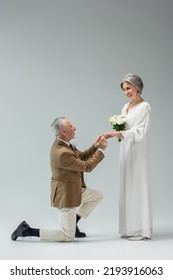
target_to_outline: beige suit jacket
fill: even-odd
[[[72,149],[72,148],[62,141],[55,139],[51,149],[50,156],[50,162],[52,174],[51,183],[51,205],[56,208],[73,207],[78,207],[81,203],[81,188],[86,186],[83,177],[83,172],[91,172],[103,158],[104,154],[99,150],[96,149],[94,145],[93,145],[88,149],[83,152],[76,149]]]

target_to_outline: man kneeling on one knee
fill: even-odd
[[[12,234],[10,239],[15,240],[19,237],[26,236],[35,236],[40,237],[40,240],[55,241],[71,241],[75,238],[86,237],[85,233],[80,231],[77,224],[82,217],[86,218],[103,199],[103,194],[99,191],[91,189],[86,187],[83,176],[83,172],[91,172],[100,162],[104,157],[104,151],[107,147],[107,143],[104,136],[99,136],[91,147],[84,151],[80,151],[70,143],[71,139],[75,138],[76,127],[65,117],[61,117],[55,119],[52,125],[56,137],[50,152],[50,162],[52,175],[51,182],[51,205],[57,208],[59,220],[60,229],[54,229],[56,230],[32,228],[24,221],[20,224]]]

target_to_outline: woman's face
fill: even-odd
[[[122,88],[123,86],[123,90],[126,96],[132,101],[135,99],[138,94],[139,90],[137,89],[131,84],[127,82],[124,82]]]

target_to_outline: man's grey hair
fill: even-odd
[[[51,125],[52,128],[55,134],[55,136],[59,136],[60,134],[60,130],[65,126],[64,121],[66,118],[67,117],[59,117],[55,119]]]

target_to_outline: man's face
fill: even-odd
[[[64,122],[64,126],[61,131],[62,139],[68,142],[72,139],[75,138],[75,133],[76,127],[74,126],[73,125],[69,120],[65,119]]]

